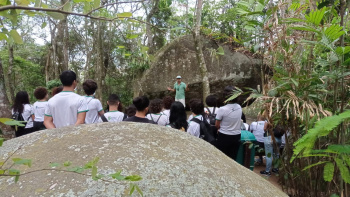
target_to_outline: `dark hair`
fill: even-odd
[[[206,101],[205,101],[208,106],[211,107],[217,107],[217,101],[218,99],[216,95],[210,95],[206,97]]]
[[[192,112],[197,115],[204,114],[204,106],[203,102],[199,99],[192,99],[190,102],[190,107]]]
[[[29,97],[27,92],[25,91],[19,91],[16,95],[14,103],[12,107],[14,112],[24,113],[23,112],[24,108],[24,104],[28,104],[30,103],[29,101]]]
[[[169,96],[165,96],[163,99],[163,104],[165,109],[170,109],[171,106],[174,101],[173,97]]]
[[[142,111],[148,107],[149,105],[149,99],[145,96],[141,96],[133,99],[133,103],[135,106],[137,110],[138,111]]]
[[[63,90],[63,86],[58,86],[60,87],[56,87],[52,89],[52,96],[53,96],[59,93]]]
[[[188,125],[186,112],[184,107],[182,103],[177,101],[175,102],[173,102],[170,109],[170,115],[169,120],[170,124],[172,124],[176,129],[180,129],[183,127],[186,131],[188,126]]]
[[[88,79],[83,83],[83,87],[84,91],[87,95],[91,95],[94,94],[97,88],[97,84],[94,80]]]
[[[118,95],[116,94],[111,94],[108,99],[108,104],[109,102],[108,108],[109,110],[109,106],[112,105],[117,105],[118,103],[118,111],[122,111],[123,109],[123,107],[120,99]]]
[[[34,94],[34,95],[36,99],[41,100],[45,98],[48,93],[47,89],[43,87],[39,87],[35,89]]]
[[[75,79],[76,81],[76,73],[70,70],[65,70],[67,71],[63,71],[60,75],[60,78],[61,82],[63,85],[64,86],[71,86],[73,83]]]
[[[231,97],[235,90],[238,90],[233,86],[226,86],[223,93],[224,95],[225,100],[226,100]],[[237,96],[236,98],[228,102],[230,103],[234,103],[238,101]]]
[[[162,111],[163,105],[163,101],[160,99],[155,99],[151,100],[149,108],[149,112],[152,113],[160,113]]]
[[[135,116],[136,112],[136,108],[135,105],[132,104],[130,105],[126,108],[126,113],[128,117],[130,117]]]

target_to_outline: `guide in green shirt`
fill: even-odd
[[[187,86],[184,82],[181,82],[181,76],[177,76],[177,81],[174,85],[174,89],[173,89],[169,87],[168,88],[169,92],[170,91],[176,92],[175,99],[175,101],[177,101],[181,102],[184,106],[185,108],[185,91],[188,91],[189,90]]]

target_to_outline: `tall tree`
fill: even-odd
[[[197,1],[194,20],[195,20],[194,24],[195,24],[194,28],[192,32],[194,40],[197,61],[199,66],[202,79],[203,101],[210,93],[210,87],[207,68],[203,53],[201,39],[200,33],[201,19],[203,3],[203,0],[197,0]]]

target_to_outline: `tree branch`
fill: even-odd
[[[145,0],[141,0],[139,1],[134,1],[118,2],[112,3],[104,5],[103,5],[88,12],[86,15],[89,15],[95,11],[99,10],[100,9],[105,7],[114,5],[118,4],[129,3],[141,3],[147,1]]]

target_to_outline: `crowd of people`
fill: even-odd
[[[35,90],[34,95],[37,100],[33,105],[30,105],[28,93],[24,91],[17,92],[12,111],[13,116],[20,115],[26,123],[22,129],[20,126],[16,132],[16,137],[44,129],[60,128],[72,125],[101,123],[102,122],[119,122],[124,121],[155,124],[161,126],[170,127],[197,137],[201,138],[205,135],[212,135],[213,140],[209,141],[212,144],[232,159],[236,160],[241,138],[241,129],[249,126],[244,126],[245,118],[241,108],[236,99],[227,102],[225,106],[218,107],[218,99],[215,95],[211,95],[206,98],[206,108],[201,99],[192,99],[189,103],[191,114],[188,119],[185,109],[185,93],[188,89],[185,83],[181,82],[181,76],[177,76],[177,81],[174,85],[174,89],[168,87],[168,90],[176,92],[175,100],[170,96],[166,96],[162,99],[154,99],[150,101],[146,96],[141,96],[133,99],[132,104],[123,111],[122,103],[118,95],[114,94],[109,95],[107,103],[108,109],[104,110],[102,104],[94,95],[97,88],[97,83],[93,80],[89,79],[83,82],[82,86],[86,96],[79,95],[73,92],[77,86],[76,74],[72,71],[68,70],[61,73],[60,78],[63,87],[54,88],[50,100],[47,88],[40,87]],[[270,136],[266,136],[266,121],[260,115],[257,122],[253,122],[248,129],[256,136],[258,146],[265,149],[265,152],[273,153],[269,145]],[[229,98],[236,89],[232,86],[227,86],[223,91],[224,98]],[[271,165],[271,161],[266,157],[267,165],[265,174],[269,175]],[[262,154],[260,158],[258,162],[262,162]],[[204,126],[208,126],[206,131]]]

